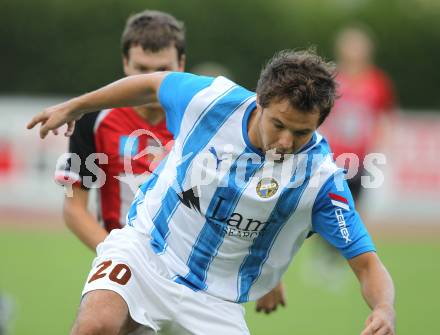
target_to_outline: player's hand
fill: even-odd
[[[362,332],[361,335],[395,335],[395,312],[393,306],[378,306],[372,312],[367,319],[365,323],[366,327]]]
[[[67,136],[71,136],[73,132],[75,124],[75,121],[81,118],[82,115],[83,114],[74,109],[72,101],[68,101],[48,108],[34,116],[32,120],[27,124],[27,129],[31,129],[37,125],[41,124],[40,132],[40,136],[43,140],[51,130],[55,135],[58,135],[58,128],[63,125],[67,123],[67,129],[64,135]]]
[[[256,307],[256,312],[264,312],[268,314],[276,310],[279,305],[286,306],[286,299],[284,287],[282,282],[279,282],[277,286],[264,296],[257,300]]]

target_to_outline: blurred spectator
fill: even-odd
[[[5,176],[6,176],[12,172],[12,156],[13,152],[12,150],[12,146],[10,142],[7,138],[1,138],[0,136],[0,177],[4,175]]]
[[[339,93],[340,97],[336,102],[330,116],[320,128],[321,133],[327,137],[334,154],[334,158],[341,167],[350,167],[348,184],[355,200],[359,198],[361,191],[361,177],[363,173],[363,162],[365,155],[371,152],[379,141],[383,138],[386,121],[392,114],[395,108],[395,98],[391,82],[387,75],[373,63],[374,48],[372,35],[366,26],[357,25],[345,28],[337,36],[335,48],[338,70],[337,80],[339,84]],[[357,156],[359,164],[354,161],[346,162],[346,155],[338,157],[343,154],[353,154]],[[356,174],[356,166],[360,167]]]
[[[356,24],[345,28],[338,33],[335,43],[335,51],[338,71],[337,78],[339,96],[331,113],[319,130],[327,139],[334,154],[334,158],[339,166],[348,169],[347,181],[356,204],[362,192],[361,176],[366,174],[363,164],[365,156],[376,148],[378,143],[384,139],[388,121],[395,109],[395,97],[391,81],[387,75],[375,65],[373,60],[374,46],[372,34],[366,26]],[[345,269],[343,259],[335,249],[322,239],[318,237],[317,247],[315,251],[319,256],[312,257],[315,261],[311,268],[305,270],[308,278],[312,269],[318,269],[320,275],[316,277],[327,283],[329,289],[341,289],[344,285]]]

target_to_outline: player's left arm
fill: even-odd
[[[285,307],[287,303],[285,291],[284,286],[282,280],[273,289],[261,298],[257,300],[255,307],[257,312],[263,312],[269,314],[275,311],[279,305]]]
[[[392,278],[384,266],[375,252],[366,252],[347,261],[356,275],[360,283],[363,296],[365,300],[372,310],[365,323],[365,327],[361,335],[395,335],[395,315],[394,302],[395,292]]]
[[[327,180],[321,188],[314,203],[312,215],[312,223],[313,231],[320,234],[327,241],[339,250],[341,254],[345,257],[360,281],[363,295],[368,305],[373,309],[366,322],[366,327],[361,335],[382,335],[395,333],[394,321],[395,317],[394,306],[394,287],[391,277],[377,256],[375,247],[368,232],[355,208],[353,199],[343,174],[341,170]]]

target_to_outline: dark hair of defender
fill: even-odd
[[[156,52],[174,45],[177,51],[179,61],[185,53],[185,28],[183,22],[179,21],[171,15],[163,12],[150,10],[146,10],[129,17],[122,35],[121,42],[121,46],[123,55],[128,58],[128,52],[131,47],[139,45],[145,50]]]

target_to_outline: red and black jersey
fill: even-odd
[[[73,157],[69,158],[65,165],[56,170],[55,180],[61,183],[74,183],[86,189],[91,187],[91,182],[98,182],[100,197],[99,202],[100,215],[107,231],[117,228],[121,228],[125,223],[125,217],[134,196],[135,191],[145,178],[140,178],[140,175],[146,177],[156,166],[165,153],[163,148],[172,138],[172,134],[167,130],[165,119],[156,125],[151,125],[145,120],[132,108],[117,108],[98,112],[87,114],[76,123],[75,130],[69,141],[69,153],[78,155],[80,160],[80,166],[73,169]]]
[[[320,132],[325,135],[328,140],[335,157],[345,153],[354,153],[362,160],[371,151],[376,140],[377,129],[381,118],[385,115],[391,115],[396,104],[394,93],[391,81],[385,73],[374,67],[354,78],[348,76],[343,73],[339,73],[336,79],[338,83],[338,93],[340,98],[336,100],[335,105],[329,118],[328,117],[320,128]]]

